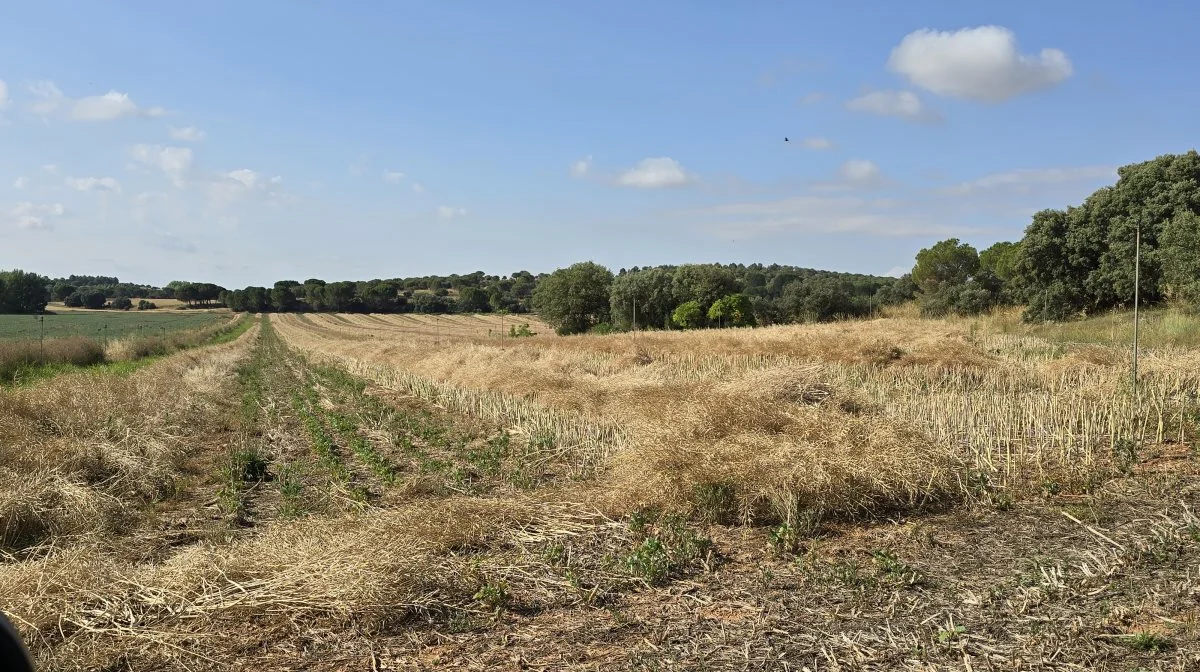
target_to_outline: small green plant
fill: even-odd
[[[527,323],[521,323],[523,324],[510,326],[508,337],[516,338],[537,336],[536,332],[532,331]]]
[[[888,550],[875,550],[872,554],[873,560],[887,576],[900,583],[911,586],[923,582],[924,578],[923,574],[898,558]]]
[[[940,644],[947,645],[959,639],[967,630],[965,626],[959,625],[954,625],[939,630],[937,634],[937,639]]]
[[[1172,646],[1171,642],[1166,638],[1160,635],[1149,632],[1139,632],[1131,637],[1129,641],[1129,646],[1135,650],[1148,653],[1157,652],[1163,652],[1169,650]]]
[[[498,613],[506,609],[510,602],[510,596],[507,590],[507,585],[503,582],[489,582],[482,586],[475,594],[473,598],[484,606]]]
[[[783,553],[795,553],[799,545],[799,535],[794,527],[785,522],[776,527],[771,530],[769,539],[772,547],[778,552]]]
[[[661,584],[667,577],[670,571],[670,559],[666,548],[662,541],[656,536],[650,536],[643,540],[631,555],[626,558],[625,563],[630,573],[643,579],[652,585]]]

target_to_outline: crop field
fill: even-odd
[[[1200,475],[1195,458],[1200,421],[1200,321],[1170,312],[1147,316],[1136,394],[1131,386],[1126,324],[1119,315],[1057,327],[1030,327],[1004,312],[976,319],[925,320],[901,317],[817,325],[560,337],[529,316],[280,314],[255,318],[255,326],[232,342],[177,352],[125,376],[72,373],[0,391],[0,608],[11,613],[44,670],[486,670],[1182,670],[1200,669]],[[509,328],[522,323],[536,335],[509,338]]]
[[[133,336],[150,336],[176,331],[198,329],[229,320],[229,312],[207,311],[173,311],[169,312],[102,310],[75,310],[44,315],[44,325],[40,321],[43,316],[0,314],[0,340],[37,340],[42,337],[44,327],[44,338],[49,339],[81,336],[97,340],[112,340]]]

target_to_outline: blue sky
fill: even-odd
[[[333,279],[526,270],[541,272],[589,258],[614,268],[665,263],[756,261],[881,274],[909,267],[915,251],[951,234],[982,247],[1000,239],[1017,239],[1035,210],[1072,204],[1114,179],[1116,166],[1193,148],[1200,100],[1190,46],[1200,10],[1185,2],[1156,2],[1150,12],[1127,2],[1065,3],[837,2],[454,2],[43,2],[7,6],[0,33],[0,268],[20,267],[46,274],[103,273],[133,281],[210,280],[230,287],[312,277]]]

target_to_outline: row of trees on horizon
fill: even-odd
[[[118,282],[117,277],[81,276],[51,279],[17,270],[0,273],[0,312],[39,312],[50,298],[83,307],[129,307],[131,298],[177,298],[192,307],[223,305],[240,312],[416,312],[421,313],[536,312],[562,334],[637,328],[694,328],[708,326],[747,326],[863,316],[883,306],[918,300],[923,316],[974,315],[996,306],[1023,305],[1029,321],[1059,320],[1130,306],[1134,297],[1134,248],[1141,247],[1140,296],[1145,306],[1171,302],[1200,310],[1200,154],[1194,151],[1121,167],[1117,184],[1097,190],[1079,206],[1036,212],[1021,241],[1001,241],[981,251],[952,237],[918,252],[912,271],[897,279],[771,264],[692,264],[611,270],[590,261],[536,276],[524,270],[505,277],[482,273],[357,281],[283,280],[271,286],[228,290],[215,284],[175,281],[162,288]]]

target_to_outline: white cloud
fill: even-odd
[[[826,94],[822,92],[812,92],[802,97],[799,101],[799,104],[803,106],[809,106],[821,102],[827,98]]]
[[[276,176],[266,179],[255,171],[247,168],[243,168],[216,175],[207,185],[208,198],[215,205],[226,205],[250,197],[265,198],[268,203],[277,203],[284,194],[279,188],[283,181],[282,176]]]
[[[911,271],[911,267],[901,266],[895,266],[887,271],[883,276],[889,277],[898,278]]]
[[[53,174],[57,172],[57,168],[58,168],[56,164],[42,164],[41,169],[45,172]]]
[[[394,184],[398,184],[404,180],[406,176],[404,173],[385,170],[382,173],[382,180],[387,183]]]
[[[412,184],[412,191],[416,194],[421,194],[425,193],[425,188],[419,183],[416,182]]]
[[[448,220],[467,215],[467,210],[463,208],[442,205],[437,208],[437,214],[440,219]]]
[[[68,177],[66,180],[66,185],[80,191],[105,191],[119,194],[123,192],[120,184],[116,179],[109,177],[97,178],[93,177],[81,178]]]
[[[31,111],[41,115],[47,115],[56,111],[65,101],[65,97],[52,81],[36,81],[27,85],[29,92],[39,99],[31,105]]]
[[[893,49],[887,64],[889,70],[904,76],[915,85],[940,95],[988,103],[997,103],[1022,94],[1053,87],[1068,78],[1073,72],[1072,65],[1065,52],[1047,47],[1036,55],[1020,54],[1015,34],[1007,28],[990,25],[945,32],[923,29],[909,34]]]
[[[667,157],[644,158],[637,165],[618,176],[616,183],[621,186],[640,188],[663,188],[680,186],[692,182],[695,178],[686,172],[677,160]]]
[[[1041,185],[1064,184],[1076,182],[1115,182],[1118,176],[1116,166],[1097,165],[1065,168],[1020,169],[988,175],[975,180],[941,188],[939,192],[948,195],[964,195],[1003,190],[1020,193],[1029,193]]]
[[[590,171],[593,156],[589,155],[586,157],[576,161],[570,166],[570,174],[574,177],[584,177],[588,175]]]
[[[835,145],[831,140],[821,137],[811,137],[803,139],[802,143],[805,148],[815,150],[823,150],[832,149]]]
[[[254,188],[258,182],[259,178],[255,171],[248,169],[240,169],[228,172],[226,176],[230,179],[241,183],[248,188]]]
[[[50,230],[54,227],[47,218],[61,216],[65,211],[61,204],[35,204],[31,202],[21,202],[9,210],[8,214],[12,222],[17,228],[30,229]]]
[[[10,105],[11,101],[9,94],[7,83],[0,79],[0,109],[6,108]]]
[[[181,128],[169,127],[169,133],[171,138],[176,140],[188,142],[201,142],[206,136],[205,132],[193,126]]]
[[[130,155],[136,161],[148,167],[159,170],[167,176],[175,186],[182,187],[192,164],[192,152],[191,148],[140,144],[130,148]]]
[[[16,179],[12,185],[14,189],[21,190],[25,189],[28,185],[29,181],[26,177],[22,176]]]
[[[881,178],[881,173],[879,168],[874,162],[867,160],[853,159],[845,162],[839,169],[839,174],[843,179],[854,183],[865,184],[878,182]]]
[[[868,92],[847,102],[845,106],[848,110],[873,114],[883,116],[891,116],[915,122],[933,123],[941,120],[940,114],[926,107],[920,99],[918,95],[910,91],[893,91],[889,90]]]
[[[160,117],[168,112],[162,107],[143,108],[137,105],[128,94],[110,90],[107,94],[87,96],[74,100],[67,98],[59,88],[51,81],[37,81],[28,86],[29,91],[38,99],[30,108],[36,113],[45,116],[65,110],[67,119],[78,121],[108,121],[130,117]]]

